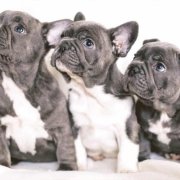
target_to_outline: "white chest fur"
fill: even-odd
[[[16,85],[12,79],[3,74],[3,80],[2,85],[7,95],[13,103],[13,107],[15,112],[17,116],[13,117],[8,115],[2,118],[1,119],[1,123],[7,127],[7,129],[6,134],[7,138],[13,138],[17,144],[20,150],[20,151],[25,153],[30,152],[31,154],[35,154],[36,153],[35,148],[36,138],[48,138],[48,133],[45,131],[44,126],[44,122],[41,120],[39,110],[33,107],[30,103],[26,98],[22,90]]]
[[[96,86],[92,88],[86,88],[80,83],[72,82],[72,91],[70,91],[70,109],[73,115],[74,119],[76,125],[80,127],[80,131],[83,145],[85,146],[89,155],[97,153],[98,155],[98,152],[102,154],[106,157],[113,157],[117,156],[118,147],[117,142],[117,136],[126,136],[126,129],[125,131],[126,122],[129,117],[131,113],[133,102],[131,96],[124,99],[119,99],[110,94],[104,92],[103,86]]]
[[[164,127],[163,124],[169,121],[170,121],[170,119],[167,115],[167,114],[163,112],[161,115],[160,119],[155,123],[151,123],[150,121],[150,126],[149,131],[157,135],[158,140],[163,143],[165,144],[169,144],[170,140],[167,135],[167,133],[171,132],[170,131],[170,127]]]

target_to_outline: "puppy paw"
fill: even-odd
[[[11,160],[11,156],[9,151],[8,148],[3,148],[0,144],[0,165],[7,166],[5,167],[10,167],[12,163]]]
[[[126,163],[120,163],[117,168],[117,173],[128,173],[137,172],[138,170],[138,168],[136,164],[134,165],[133,165],[129,163],[130,164]]]
[[[65,163],[61,163],[59,166],[58,170],[68,171],[77,170],[78,170],[77,164],[75,163],[70,163],[72,164],[68,163],[70,164]]]
[[[8,158],[0,157],[0,165],[7,166],[5,167],[10,167],[11,166],[11,162],[10,158]]]
[[[86,171],[88,168],[87,162],[78,162],[78,170],[81,171]]]
[[[175,161],[179,161],[180,159],[180,154],[176,154],[172,153],[168,154],[168,153],[164,155],[165,157],[165,158]]]

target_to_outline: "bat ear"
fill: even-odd
[[[133,21],[129,22],[128,22],[117,27],[109,30],[110,36],[111,41],[113,46],[113,53],[118,57],[125,57],[129,51],[136,40],[137,39],[139,26],[138,26],[137,22]]]
[[[74,21],[67,19],[63,19],[65,20],[60,20],[49,23],[44,23],[43,27],[42,28],[43,35],[45,38],[49,46],[53,46],[52,47],[56,46],[59,41],[60,41],[62,32]]]
[[[155,38],[153,39],[148,39],[143,41],[143,45],[151,42],[156,42],[160,40]]]
[[[76,14],[74,18],[74,21],[78,21],[85,20],[85,17],[83,13],[80,12],[76,13]]]

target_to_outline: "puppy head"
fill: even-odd
[[[180,81],[180,49],[169,43],[161,42],[156,39],[152,40],[148,40],[144,41],[144,45],[142,47],[135,55],[134,59],[128,68],[125,76],[127,89],[137,95],[143,101],[147,103],[160,104],[172,104],[177,101],[180,95],[180,85],[179,87]],[[164,107],[159,107],[160,109]]]
[[[103,84],[104,80],[105,80],[109,70],[110,66],[116,61],[118,57],[125,57],[131,47],[135,41],[137,37],[138,31],[138,26],[136,22],[129,22],[115,28],[111,29],[106,29],[97,23],[85,21],[78,21],[73,23],[61,34],[61,40],[55,49],[54,53],[52,56],[52,65],[56,67],[59,71],[67,73],[70,77],[75,79],[79,79],[84,82],[87,87],[91,87],[96,84]]]
[[[57,27],[65,27],[68,22],[58,21],[51,23],[42,23],[38,20],[31,16],[23,12],[15,11],[5,11],[0,14],[0,69],[9,69],[10,72],[13,66],[18,67],[27,71],[33,68],[32,66],[35,65],[37,70],[39,62],[45,54],[50,46],[57,44],[55,36],[59,36],[56,32]],[[24,66],[22,67],[19,66]]]
[[[37,51],[41,48],[38,48],[44,46],[41,35],[40,36],[41,28],[42,26],[40,22],[27,14],[21,12],[13,11],[6,11],[0,14],[0,50],[1,57],[0,60],[1,65],[11,65],[18,64],[25,61],[33,60],[32,56],[34,54],[43,53]],[[36,44],[37,48],[38,49],[33,48],[32,44]]]

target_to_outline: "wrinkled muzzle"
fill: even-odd
[[[10,41],[9,35],[10,37],[10,31],[8,27],[6,26],[0,26],[0,50],[7,49],[9,48],[10,44],[9,40]]]
[[[125,82],[125,86],[126,91],[128,91],[132,93],[137,95],[138,96],[143,98],[148,99],[152,98],[153,94],[152,82],[150,77],[151,77],[144,63],[139,63],[139,62],[137,63],[131,63],[128,68],[125,75],[126,77]]]
[[[78,52],[80,48],[76,41],[70,38],[66,38],[62,40],[57,47],[56,47],[51,59],[51,65],[57,68],[58,70],[64,70],[64,66],[65,67],[71,71],[75,73],[81,71],[82,68],[78,53]],[[63,69],[62,68],[63,66]]]
[[[9,26],[0,26],[0,62],[5,64],[9,64],[7,63],[11,62],[11,37],[10,39],[11,35],[11,32],[9,28],[7,27]]]

